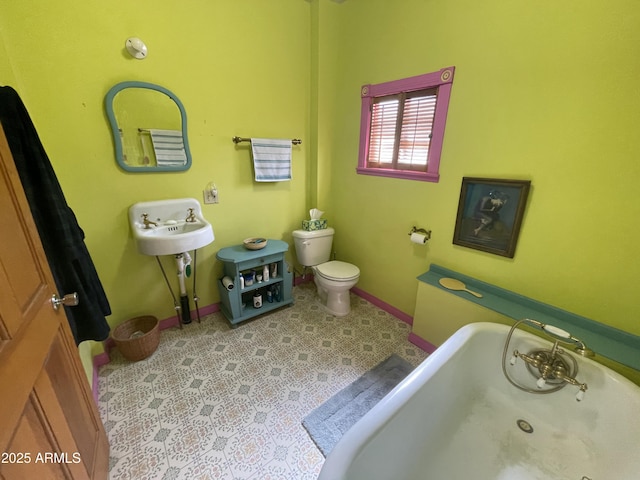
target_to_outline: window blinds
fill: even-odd
[[[371,167],[426,171],[437,96],[437,89],[430,89],[377,98],[373,101],[372,108],[368,157],[368,166]]]

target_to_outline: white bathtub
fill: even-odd
[[[618,374],[593,361],[574,355],[579,364],[577,379],[589,385],[582,402],[576,401],[577,388],[570,385],[555,393],[540,395],[519,390],[506,381],[501,368],[503,348],[509,327],[491,323],[474,323],[462,328],[448,340],[345,434],[327,458],[318,480],[406,480],[410,479],[449,480],[475,479],[482,480],[639,480],[640,473],[640,388]],[[526,353],[535,346],[549,348],[551,343],[517,329],[510,343],[510,354],[515,348]],[[512,368],[518,378],[535,386],[535,381],[520,361]],[[532,434],[519,429],[518,420],[527,421],[533,429]]]

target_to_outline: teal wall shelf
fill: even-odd
[[[529,318],[553,325],[568,331],[576,337],[584,341],[586,345],[600,355],[640,371],[640,337],[629,333],[515,293],[448,269],[438,265],[432,264],[427,272],[416,278],[420,281],[447,291],[464,299],[490,309],[515,320]],[[483,298],[477,298],[464,291],[455,291],[446,289],[439,284],[439,280],[446,277],[458,279],[466,284],[467,288],[482,294]]]

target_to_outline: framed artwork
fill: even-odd
[[[531,182],[527,180],[512,180],[463,177],[453,240],[454,244],[483,251],[502,256],[513,258],[523,217]]]

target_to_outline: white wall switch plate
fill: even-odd
[[[217,189],[206,189],[203,191],[204,203],[207,204],[215,204],[219,203],[218,197],[218,193]]]

